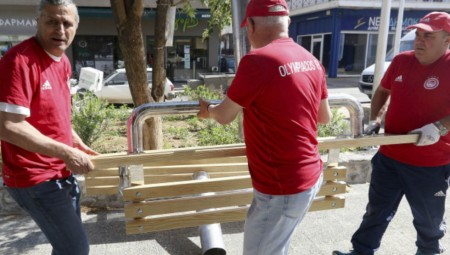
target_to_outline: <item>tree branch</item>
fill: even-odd
[[[124,0],[110,0],[111,7],[115,7],[113,8],[111,8],[114,13],[115,11],[115,15],[113,15],[116,19],[116,24],[122,25],[127,19],[127,14],[125,10]]]
[[[141,17],[143,13],[144,8],[143,7],[143,0],[132,0],[134,1],[126,0],[132,2],[132,5],[130,11],[135,15]]]

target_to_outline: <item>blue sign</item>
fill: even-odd
[[[380,26],[381,20],[380,16],[348,16],[344,18],[343,17],[343,21],[341,29],[343,30],[366,31],[378,31]],[[402,30],[405,30],[408,26],[413,25],[418,23],[421,17],[405,17],[402,26]],[[396,29],[397,21],[397,17],[391,17],[389,21],[389,29],[393,31]]]

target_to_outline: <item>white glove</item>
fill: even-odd
[[[440,137],[439,130],[433,123],[431,123],[419,128],[414,130],[409,133],[418,133],[421,135],[416,143],[417,146],[422,146],[431,145],[439,141]]]
[[[380,130],[381,124],[375,120],[370,120],[372,121],[369,121],[368,125],[364,130],[364,134],[368,135],[377,134],[378,134],[379,130]]]

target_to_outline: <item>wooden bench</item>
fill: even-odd
[[[93,159],[96,169],[86,176],[86,195],[114,194],[118,193],[120,182],[118,166],[142,165],[143,177],[141,182],[132,183],[131,187],[122,189],[125,202],[126,234],[136,234],[157,231],[244,220],[252,197],[252,187],[245,155],[245,148],[243,144],[228,145],[188,148],[168,150],[147,151],[141,154],[128,155],[124,153],[101,155]],[[324,182],[310,209],[312,211],[335,209],[344,207],[345,203],[344,193],[346,192],[346,169],[330,163],[324,170]],[[374,136],[352,139],[335,139],[325,138],[319,140],[319,148],[323,150],[344,147],[354,147],[381,144],[388,144],[409,143],[417,141],[418,134],[398,136]],[[194,175],[200,172],[207,173],[209,179],[194,180]]]

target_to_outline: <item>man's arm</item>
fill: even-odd
[[[381,123],[381,119],[386,109],[386,103],[390,95],[390,90],[388,90],[384,88],[380,85],[376,90],[372,98],[371,103],[371,109],[370,120],[374,120],[380,123]]]
[[[320,104],[318,114],[318,122],[321,124],[326,124],[331,120],[332,116],[331,110],[329,104],[328,99],[323,99]]]
[[[80,150],[76,149],[45,136],[32,126],[25,120],[26,116],[24,115],[11,113],[0,111],[0,139],[4,141],[22,148],[28,151],[37,153],[61,159],[66,163],[68,169],[78,174],[83,174],[93,170],[93,165],[88,155]]]
[[[237,117],[238,112],[242,110],[242,107],[227,97],[219,104],[214,106],[207,101],[203,99],[199,99],[200,106],[200,110],[197,114],[197,118],[211,118],[215,120],[219,123],[223,125],[227,124],[233,121]]]
[[[382,118],[387,109],[388,105],[387,101],[388,101],[390,94],[390,90],[385,89],[380,84],[376,90],[372,98],[371,103],[371,109],[368,126],[364,130],[364,134],[369,135],[374,134],[374,133],[378,134],[381,126]]]

